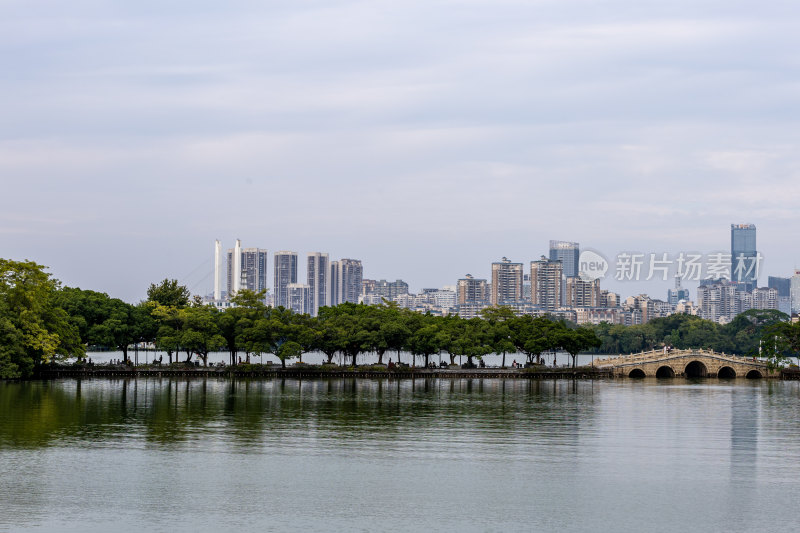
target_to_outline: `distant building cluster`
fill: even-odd
[[[222,249],[220,241],[215,242],[214,292],[206,299],[221,308],[233,305],[230,298],[245,288],[258,293],[265,290],[265,304],[315,316],[320,308],[348,302],[376,305],[392,302],[400,307],[443,316],[456,313],[465,319],[477,316],[487,307],[507,307],[517,315],[552,316],[583,324],[607,323],[625,325],[643,324],[653,319],[679,313],[695,315],[720,323],[727,323],[740,313],[752,309],[776,309],[788,314],[800,312],[800,269],[788,278],[770,276],[767,287],[757,287],[757,268],[747,268],[760,259],[756,246],[756,227],[751,224],[731,224],[731,279],[708,279],[701,281],[694,302],[676,275],[674,288],[668,290],[666,299],[662,300],[642,294],[622,299],[620,295],[601,288],[599,278],[595,279],[582,270],[579,242],[550,240],[549,253],[527,264],[503,258],[491,264],[489,280],[467,274],[453,285],[436,288],[425,288],[413,295],[406,280],[365,279],[361,260],[349,258],[330,261],[328,253],[314,252],[306,254],[305,284],[299,279],[299,253],[292,251],[274,251],[272,265],[272,285],[268,284],[269,251],[261,248],[243,248],[239,239],[225,255],[227,283],[222,291]]]

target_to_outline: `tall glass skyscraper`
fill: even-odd
[[[738,284],[738,288],[748,291],[752,291],[757,286],[758,262],[756,243],[756,226],[752,224],[731,224],[731,280]]]
[[[579,258],[580,254],[579,247],[579,243],[563,241],[551,240],[549,250],[549,257],[550,261],[561,261],[564,277],[576,277],[579,273]]]

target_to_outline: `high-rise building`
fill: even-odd
[[[791,279],[784,277],[768,276],[768,287],[776,289],[779,297],[791,296]]]
[[[560,260],[551,260],[543,255],[540,260],[530,262],[531,293],[534,305],[539,306],[544,309],[550,311],[558,309],[562,303],[562,291],[563,266]]]
[[[311,306],[308,312],[313,316],[317,316],[319,308],[325,306],[329,306],[330,291],[329,284],[330,270],[329,257],[327,253],[312,252],[308,254],[307,275],[307,283],[310,288],[311,294]]]
[[[791,279],[790,288],[791,305],[791,309],[793,313],[800,313],[800,270],[795,270],[795,272]]]
[[[620,306],[621,298],[619,294],[611,292],[607,290],[601,290],[599,298],[599,307],[610,308],[614,308]]]
[[[383,279],[376,281],[372,289],[372,293],[388,300],[392,300],[398,296],[409,293],[409,288],[408,283],[399,279],[393,282],[392,282]]]
[[[579,247],[579,243],[555,240],[551,240],[549,248],[549,259],[552,261],[561,261],[563,273],[563,277],[575,277],[579,275],[579,260],[580,254]]]
[[[768,276],[768,287],[776,290],[778,297],[778,310],[789,315],[792,313],[791,296],[791,278],[784,277]]]
[[[221,243],[219,240],[215,240],[214,257],[214,279],[213,298],[215,302],[221,301],[221,270],[220,266],[221,256]]]
[[[252,248],[244,248],[241,252],[241,289],[246,289],[255,292],[259,292],[267,289],[267,274],[268,252],[266,249]]]
[[[429,297],[433,300],[434,305],[440,308],[448,309],[452,309],[456,307],[457,297],[455,292],[450,290],[441,289],[434,292],[428,293]]]
[[[717,322],[726,323],[733,319],[737,313],[736,285],[732,284],[725,280],[720,280],[712,284],[701,284],[697,290],[697,303],[699,315],[703,318]]]
[[[371,279],[362,279],[362,288],[361,293],[364,295],[374,294],[377,284],[377,280]]]
[[[737,289],[741,290],[750,291],[756,288],[759,264],[758,263],[758,255],[756,247],[756,226],[752,224],[731,224],[731,281],[737,284]]]
[[[565,302],[567,307],[600,307],[600,278],[592,280],[585,280],[579,277],[568,277],[566,280],[566,291]]]
[[[337,305],[346,302],[358,303],[362,288],[363,268],[361,261],[353,259],[344,258],[338,261],[331,262],[330,287],[330,305]]]
[[[489,296],[486,279],[476,279],[470,274],[466,274],[465,278],[457,280],[457,296],[459,305],[468,304],[478,304],[487,305],[489,301]]]
[[[492,275],[491,298],[491,305],[496,306],[512,302],[518,302],[522,300],[523,288],[523,267],[522,263],[513,263],[504,256],[501,261],[492,263],[491,267]]]
[[[290,304],[288,292],[288,284],[297,284],[297,270],[298,256],[297,252],[289,251],[279,251],[274,253],[274,282],[273,286],[274,296],[274,306],[288,308]]]
[[[752,291],[751,300],[751,308],[764,310],[769,309],[779,309],[778,300],[778,291],[773,288],[761,287],[763,288],[757,288]]]
[[[306,284],[291,283],[286,286],[288,305],[284,306],[296,313],[301,314],[310,314],[312,303],[312,292],[310,286]]]
[[[267,289],[267,271],[268,253],[266,249],[252,248],[241,248],[241,241],[237,239],[234,248],[227,251],[227,265],[228,269],[227,288],[227,295],[229,299],[242,289],[258,292]]]
[[[682,288],[681,283],[681,276],[677,275],[679,276],[675,276],[675,288],[668,290],[668,301],[672,306],[676,306],[681,300],[687,301],[690,300],[690,294],[688,289]]]
[[[241,287],[241,241],[236,239],[234,249],[227,249],[227,298],[229,299],[237,293]]]

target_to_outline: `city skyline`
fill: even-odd
[[[512,307],[516,313],[551,312],[580,323],[610,317],[615,321],[623,320],[613,308],[621,305],[627,309],[627,321],[646,320],[676,312],[698,313],[715,321],[729,321],[737,314],[749,309],[775,309],[791,313],[791,298],[786,298],[789,283],[797,283],[795,279],[767,276],[759,268],[763,258],[756,245],[757,227],[753,224],[730,224],[730,253],[695,254],[681,252],[676,259],[668,259],[668,254],[651,254],[649,266],[630,267],[631,262],[648,260],[644,254],[621,253],[610,266],[617,272],[612,279],[624,280],[627,271],[637,271],[636,277],[627,277],[635,282],[649,269],[648,280],[656,273],[668,279],[670,265],[675,267],[674,286],[667,291],[667,296],[634,291],[618,294],[599,285],[604,275],[593,277],[598,272],[582,270],[593,266],[592,260],[602,257],[590,249],[587,259],[580,255],[580,243],[550,240],[549,255],[530,262],[530,275],[523,274],[524,264],[505,258],[491,263],[491,281],[476,279],[470,274],[442,288],[422,288],[419,295],[410,292],[408,283],[400,278],[393,282],[364,277],[361,260],[343,259],[329,264],[328,253],[308,252],[307,284],[299,284],[296,273],[291,287],[305,291],[284,301],[280,296],[267,296],[268,302],[315,316],[320,304],[313,301],[316,286],[320,301],[333,305],[346,301],[379,304],[385,299],[419,310],[439,308],[439,312],[454,312],[474,316],[482,307],[503,305]],[[275,286],[279,287],[277,267],[282,256],[289,254],[297,261],[297,252],[276,252]],[[683,284],[684,279],[700,282],[694,299]],[[352,278],[340,265],[357,264],[356,278]],[[219,254],[220,240],[215,240],[215,257]],[[343,286],[349,286],[348,297],[343,297]],[[576,310],[577,315],[563,314],[569,309]],[[232,263],[229,252],[228,279]],[[757,286],[756,281],[764,279],[768,282]],[[243,250],[237,238],[236,249]],[[752,270],[746,270],[748,259]],[[245,280],[245,268],[240,277]],[[447,302],[443,309],[440,302]]]

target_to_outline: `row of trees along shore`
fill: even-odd
[[[221,310],[205,304],[175,280],[166,279],[149,287],[146,300],[134,305],[96,291],[64,287],[38,264],[0,259],[0,378],[30,377],[36,365],[72,358],[84,359],[88,346],[120,350],[127,363],[129,346],[139,343],[152,343],[167,354],[168,362],[197,358],[206,366],[210,352],[228,351],[230,365],[259,354],[273,354],[284,364],[309,352],[322,352],[330,363],[337,354],[355,366],[362,354],[375,354],[381,365],[388,354],[408,352],[427,366],[432,356],[446,354],[453,365],[457,357],[466,357],[468,365],[488,354],[501,354],[503,367],[507,354],[523,353],[529,363],[541,363],[542,354],[557,349],[571,354],[573,368],[579,353],[589,351],[600,354],[632,353],[669,344],[677,348],[706,348],[752,356],[765,348],[775,354],[793,355],[800,352],[800,324],[790,324],[784,314],[773,311],[748,311],[724,326],[692,316],[674,315],[635,326],[609,325],[581,326],[544,317],[517,316],[504,307],[484,309],[481,318],[463,319],[456,315],[440,317],[399,308],[392,303],[376,306],[347,303],[320,309],[317,318],[263,305],[263,294],[242,290],[233,299],[236,306]]]

